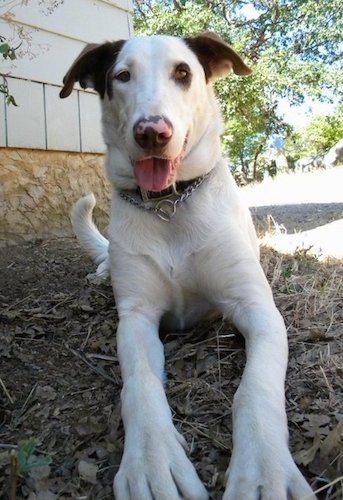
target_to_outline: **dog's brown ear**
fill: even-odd
[[[64,77],[63,82],[64,85],[60,93],[61,98],[68,97],[72,92],[75,82],[78,82],[82,88],[94,88],[103,99],[106,88],[106,74],[110,67],[114,64],[119,53],[125,41],[120,40],[115,42],[107,42],[103,44],[88,44],[82,51],[76,59]]]
[[[225,42],[216,34],[212,32],[206,32],[194,37],[185,39],[186,44],[190,47],[197,56],[204,69],[207,80],[215,79],[226,76],[232,71],[237,75],[250,75],[252,71],[243,61],[239,55]]]

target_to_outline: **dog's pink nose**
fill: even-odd
[[[171,122],[166,117],[160,116],[150,116],[150,117],[141,119],[136,122],[133,128],[134,137],[136,142],[145,150],[152,151],[160,149],[167,145],[173,134],[173,128]]]

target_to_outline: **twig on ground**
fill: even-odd
[[[26,399],[21,409],[20,413],[23,414],[24,411],[27,405],[35,390],[38,384],[39,383],[35,383],[29,394]]]
[[[320,366],[320,369],[323,375],[326,385],[328,388],[330,393],[334,393],[335,392],[328,380],[324,370],[322,366]]]
[[[96,386],[92,386],[94,387],[89,387],[86,389],[75,391],[68,394],[71,396],[72,396],[85,393],[86,392],[97,390],[100,389]]]
[[[90,369],[107,380],[116,385],[117,385],[117,381],[112,377],[106,374],[104,370],[102,368],[98,367],[95,366],[88,361],[85,355],[71,348],[66,344],[65,343],[65,348],[75,356],[82,360]]]
[[[109,361],[113,361],[113,362],[117,361],[117,359],[116,357],[103,354],[93,353],[85,353],[86,358],[91,359],[99,359]]]
[[[0,377],[0,384],[4,391],[11,404],[14,404],[14,400],[13,399],[9,393],[2,379]]]
[[[84,350],[87,344],[91,333],[93,328],[91,324],[88,328],[87,336],[86,337],[82,345],[82,350]]]
[[[10,500],[16,500],[17,496],[16,494],[17,490],[18,471],[18,467],[16,450],[12,449],[10,453]]]
[[[316,495],[321,492],[331,487],[340,481],[343,482],[343,476],[340,476],[331,482],[325,485],[314,491],[315,496]],[[307,496],[302,498],[301,500],[306,500],[312,497],[309,495]]]

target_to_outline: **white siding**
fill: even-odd
[[[28,143],[32,148],[46,149],[44,103],[43,86],[37,83],[11,79],[9,82],[11,90],[20,106],[16,107],[11,105],[7,109],[7,122],[8,146],[13,147],[27,147]]]
[[[38,0],[29,0],[28,5],[18,6],[11,11],[15,16],[15,23],[11,24],[1,21],[1,35],[13,41],[14,46],[21,43],[13,24],[21,26],[31,39],[29,48],[24,39],[18,51],[21,55],[20,59],[13,61],[2,61],[1,66],[2,73],[10,73],[22,78],[48,83],[61,84],[63,76],[70,65],[86,43],[130,38],[131,30],[129,8],[128,4],[125,10],[119,9],[113,5],[99,0],[67,0],[52,13],[47,15],[43,13]],[[4,10],[3,6],[0,10],[0,17]],[[120,2],[125,5],[130,2]]]
[[[79,118],[78,99],[77,92],[73,92],[70,98],[61,100],[58,95],[60,88],[55,86],[45,85],[46,112],[47,132],[47,149],[58,150],[80,151],[80,145]]]
[[[83,92],[79,92],[80,125],[81,129],[81,151],[98,152],[100,143],[102,146],[100,151],[104,152],[105,148],[102,137],[101,132],[100,119],[101,121],[100,106],[98,100],[91,94]]]
[[[13,78],[8,78],[10,89],[19,106],[18,110],[7,107],[8,119],[6,123],[2,102],[0,106],[0,145],[5,143],[8,136],[8,146],[56,149],[61,150],[82,151],[102,152],[104,148],[100,130],[100,115],[98,98],[94,93],[75,90],[71,97],[65,100],[57,99],[59,89],[56,85],[61,87],[64,74],[86,43],[129,38],[132,34],[131,12],[132,8],[131,0],[66,0],[50,14],[46,13],[38,0],[30,0],[26,6],[15,1],[15,7],[9,10],[14,19],[8,24],[1,16],[8,12],[10,3],[0,7],[0,32],[15,46],[20,43],[17,27],[22,28],[31,39],[29,45],[24,39],[17,52],[21,56],[13,61],[1,61],[1,72]],[[32,123],[37,124],[32,131]],[[44,87],[40,84],[31,82],[45,83]]]

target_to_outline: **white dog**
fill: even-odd
[[[103,274],[110,270],[120,320],[117,333],[118,354],[123,378],[122,415],[126,434],[123,458],[114,482],[114,493],[118,500],[142,500],[207,499],[208,495],[185,451],[185,441],[174,426],[163,385],[164,355],[159,336],[160,325],[175,329],[190,327],[216,309],[241,331],[246,340],[247,361],[242,380],[233,401],[233,449],[224,496],[224,500],[277,500],[314,498],[312,491],[294,463],[289,450],[285,407],[284,384],[287,361],[287,338],[283,320],[275,306],[270,288],[259,263],[259,250],[249,211],[241,204],[237,188],[221,152],[220,139],[222,124],[212,87],[213,81],[233,71],[236,75],[249,75],[251,71],[234,51],[213,33],[206,33],[196,37],[184,39],[166,36],[139,37],[124,41],[87,46],[65,76],[61,97],[68,97],[76,80],[84,87],[93,87],[101,97],[103,135],[107,148],[106,167],[113,189],[109,243],[98,231],[92,222],[91,215],[95,202],[93,195],[81,199],[74,207],[72,217],[74,228],[80,242],[100,266],[98,272]]]

